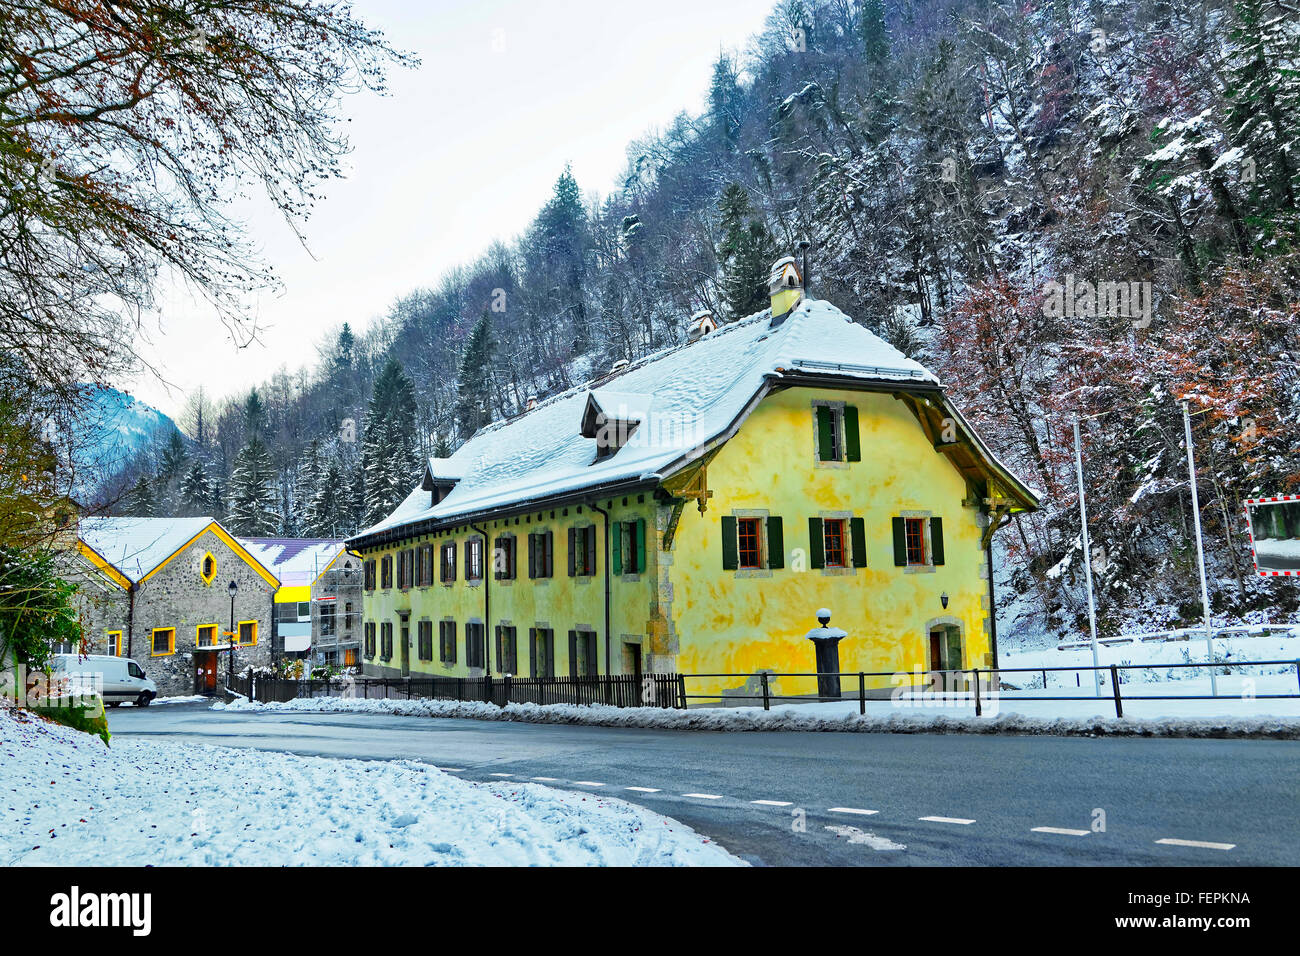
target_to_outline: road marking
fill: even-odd
[[[684,797],[712,800],[723,799],[722,795],[709,794],[703,793],[685,793]]]
[[[606,784],[600,782],[588,781],[575,781],[574,784],[578,786],[597,787],[602,787]]]
[[[634,786],[629,786],[624,789],[631,791],[646,793],[656,793],[661,792],[659,789],[646,787]]]
[[[1222,850],[1230,850],[1235,848],[1236,844],[1232,844],[1202,841],[1194,841],[1170,838],[1164,838],[1154,841],[1158,844]]]
[[[922,821],[946,823],[952,824],[967,825],[977,822],[973,819],[955,818],[939,816],[925,816],[917,819]]]
[[[488,774],[495,777],[510,777],[515,774],[498,772]]]
[[[839,813],[862,815],[873,815],[879,812],[875,810],[846,807],[831,807],[828,812]]]
[[[848,826],[828,826],[824,828],[840,836],[847,837],[848,843],[866,845],[877,851],[883,851],[906,850],[906,845],[896,843],[885,837],[878,836],[868,831],[863,831],[856,827]]]
[[[752,800],[752,804],[767,806],[782,807],[794,805],[791,802],[770,800]]]
[[[435,768],[444,772],[453,773],[457,773],[464,772],[464,768],[439,767]]]
[[[1091,831],[1078,829],[1047,827],[1036,827],[1031,829],[1031,832],[1037,832],[1061,835],[1078,836],[1088,836]]]
[[[559,778],[548,777],[542,776],[532,777],[532,780],[540,782],[558,782]]]

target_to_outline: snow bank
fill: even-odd
[[[111,751],[98,740],[22,712],[0,710],[0,865],[742,865],[739,860],[684,825],[622,801],[528,784],[473,784],[425,764],[298,757],[285,754],[137,740],[115,741]]]
[[[1177,716],[1117,718],[1103,715],[1112,706],[1108,699],[1059,702],[1026,702],[1037,707],[1066,705],[1085,708],[1082,716],[1036,715],[1009,710],[1009,702],[1003,701],[997,716],[976,717],[969,708],[942,706],[928,712],[922,707],[899,708],[886,701],[868,701],[869,714],[859,715],[857,701],[777,706],[768,712],[756,707],[702,708],[685,711],[656,708],[620,708],[605,706],[510,704],[504,709],[488,703],[435,700],[373,700],[350,698],[301,698],[285,703],[236,702],[230,705],[216,704],[213,709],[372,713],[402,716],[462,718],[540,723],[585,724],[610,727],[712,731],[775,731],[891,733],[955,733],[1081,736],[1236,737],[1300,739],[1300,718],[1268,716]]]

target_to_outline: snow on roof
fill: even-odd
[[[341,539],[248,538],[237,539],[253,557],[270,570],[279,578],[283,586],[309,586],[318,578],[346,547],[346,541]]]
[[[573,388],[514,418],[483,427],[448,460],[461,470],[461,480],[445,498],[432,507],[430,493],[417,486],[389,517],[358,534],[358,538],[425,520],[447,521],[610,483],[652,479],[681,458],[698,455],[701,445],[727,431],[771,376],[792,372],[939,386],[937,377],[825,301],[810,299],[801,302],[781,326],[770,328],[768,311],[724,326],[690,344],[674,347],[638,360],[617,376],[617,388],[595,390],[603,396],[653,397],[653,406],[619,452],[596,463],[596,441],[579,433],[591,386]]]
[[[433,456],[428,459],[428,470],[431,477],[436,480],[444,480],[455,481],[463,477],[464,462],[459,460],[455,457],[441,457]]]
[[[78,538],[134,583],[137,583],[215,521],[212,517],[178,518],[88,517],[79,521]]]

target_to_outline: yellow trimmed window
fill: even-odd
[[[106,645],[107,649],[106,653],[110,656],[121,656],[122,650],[122,631],[119,630],[115,631],[108,631],[106,637]]]
[[[197,626],[196,631],[196,648],[202,648],[213,647],[217,644],[218,630],[218,624],[207,624]]]
[[[239,623],[238,628],[238,638],[237,643],[242,646],[252,646],[257,644],[258,630],[258,621],[244,621]]]
[[[210,552],[205,554],[200,563],[200,574],[203,580],[207,584],[211,584],[217,573],[217,568],[214,556]]]
[[[165,656],[175,653],[175,627],[171,628],[156,628],[152,630],[151,639],[151,656]]]

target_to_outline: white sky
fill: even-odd
[[[450,266],[470,261],[495,239],[509,240],[520,234],[549,195],[555,179],[568,161],[582,190],[609,194],[624,166],[627,142],[669,122],[680,111],[702,109],[713,63],[721,50],[739,50],[760,30],[774,0],[659,0],[655,4],[590,0],[544,3],[510,0],[434,0],[356,0],[355,11],[368,25],[382,29],[394,45],[420,56],[421,68],[391,73],[389,97],[362,94],[343,101],[353,151],[346,160],[347,178],[332,183],[305,228],[310,254],[276,215],[259,203],[246,217],[250,235],[284,282],[281,296],[263,295],[258,307],[261,342],[240,351],[222,326],[181,293],[163,296],[161,323],[148,326],[141,350],[172,387],[147,374],[121,385],[167,414],[178,414],[187,392],[202,384],[216,397],[231,394],[266,380],[282,365],[294,370],[315,360],[315,345],[345,319],[360,332],[401,294],[434,283]]]

